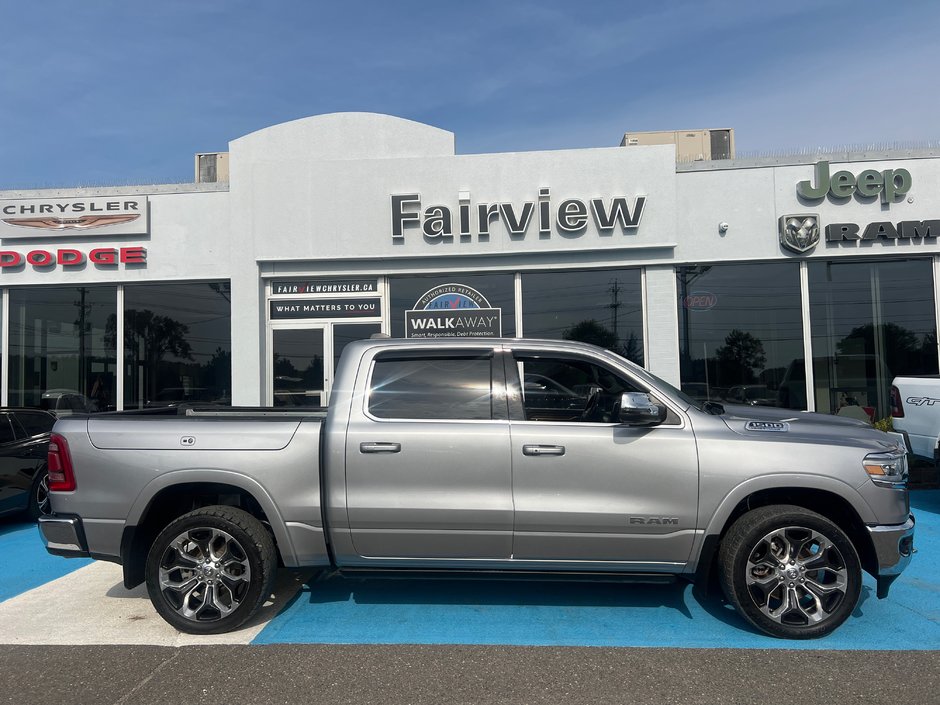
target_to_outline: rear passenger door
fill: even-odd
[[[510,441],[503,364],[496,365],[493,348],[441,350],[379,352],[368,370],[368,396],[351,410],[346,440],[346,502],[351,539],[357,555],[371,563],[384,559],[431,563],[443,560],[507,559],[511,556],[513,515]]]

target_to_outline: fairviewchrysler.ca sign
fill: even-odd
[[[67,237],[92,237],[100,235],[144,235],[148,233],[149,222],[147,196],[123,196],[84,197],[52,199],[0,200],[0,237],[7,239],[45,239]]]

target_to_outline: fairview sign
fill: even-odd
[[[552,201],[550,188],[541,187],[537,199],[516,203],[509,202],[473,203],[468,192],[459,192],[457,209],[449,205],[430,205],[423,208],[420,194],[391,195],[391,227],[393,240],[403,239],[408,229],[419,230],[428,241],[452,241],[456,235],[464,242],[476,237],[480,240],[488,239],[494,226],[501,223],[512,239],[523,240],[531,230],[537,230],[538,238],[550,237],[554,229],[568,237],[577,237],[585,232],[591,221],[602,234],[611,234],[618,228],[625,233],[638,228],[646,203],[646,196],[637,195],[631,201],[624,197],[583,199],[567,198],[556,205]]]

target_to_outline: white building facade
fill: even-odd
[[[1,403],[78,410],[130,409],[179,402],[318,405],[328,403],[335,362],[346,342],[381,332],[394,336],[514,336],[580,339],[614,348],[695,397],[882,418],[890,413],[889,387],[892,375],[937,373],[937,284],[940,279],[940,155],[929,152],[836,155],[792,160],[704,162],[677,166],[672,145],[458,156],[452,133],[388,115],[345,113],[312,117],[260,130],[230,143],[228,183],[0,192]]]

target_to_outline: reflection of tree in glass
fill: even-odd
[[[563,332],[562,337],[566,340],[589,343],[617,353],[638,364],[643,364],[642,347],[635,334],[631,333],[625,345],[621,345],[619,339],[615,333],[593,319],[589,319],[580,322]]]
[[[273,373],[276,378],[295,378],[299,379],[300,375],[294,366],[290,358],[284,357],[275,352],[273,355]]]
[[[323,389],[323,360],[319,355],[315,355],[311,360],[307,368],[303,373],[303,377],[308,389]]]
[[[220,345],[216,350],[205,366],[207,383],[215,386],[222,390],[228,389],[231,379],[231,352],[223,349]]]
[[[142,342],[144,351],[143,357],[149,361],[159,361],[168,354],[184,359],[192,359],[192,349],[186,338],[189,332],[189,326],[167,316],[158,315],[149,310],[128,309],[125,313],[125,347],[139,351],[139,343]],[[109,316],[106,332],[106,341],[112,345],[116,340],[116,316]]]
[[[643,351],[642,346],[636,335],[632,331],[621,352],[624,357],[641,366],[644,364]]]
[[[274,353],[273,358],[273,371],[275,379],[275,387],[281,389],[307,389],[314,390],[323,388],[323,359],[318,355],[314,355],[305,370],[301,371],[296,368],[293,359]]]
[[[753,383],[757,378],[756,371],[763,368],[766,362],[765,351],[761,340],[749,333],[738,329],[733,329],[725,338],[725,344],[716,350],[715,355],[718,365],[719,378],[723,384],[736,383]]]
[[[148,393],[152,399],[157,393],[157,365],[168,355],[187,360],[192,360],[192,349],[186,338],[189,332],[188,326],[169,317],[156,314],[149,310],[129,309],[125,311],[124,338],[125,349],[136,363],[143,361],[148,372]],[[110,315],[106,324],[105,343],[112,346],[116,344],[117,330],[116,315]]]
[[[878,334],[881,339],[884,352],[884,366],[893,374],[919,374],[923,364],[920,356],[924,354],[935,356],[937,351],[934,345],[923,345],[915,332],[894,323],[880,324]],[[849,334],[835,344],[839,355],[861,354],[872,354],[876,353],[875,338],[876,326],[870,323],[852,329]]]
[[[592,344],[607,349],[616,349],[618,346],[618,340],[616,335],[595,320],[591,319],[579,322],[571,328],[564,331],[563,336],[564,339]]]

